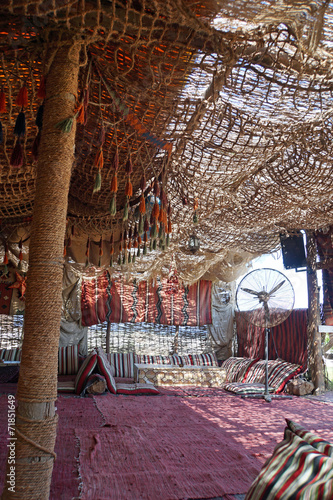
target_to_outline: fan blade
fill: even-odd
[[[246,288],[242,288],[240,289],[250,294],[254,295],[258,297],[259,296],[259,292],[257,292],[253,290]]]
[[[268,295],[270,296],[274,293],[281,288],[281,287],[285,282],[287,280],[284,280],[277,285],[270,291]]]

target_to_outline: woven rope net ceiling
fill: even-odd
[[[171,208],[172,233],[170,246],[163,254],[157,250],[131,264],[130,273],[140,273],[144,267],[151,275],[168,266],[173,253],[184,279],[190,282],[202,276],[233,279],[248,258],[279,248],[279,233],[303,229],[318,229],[333,223],[332,196],[332,48],[333,10],[328,1],[208,1],[182,0],[146,1],[2,0],[0,8],[0,85],[6,95],[7,111],[1,114],[3,141],[0,147],[0,213],[2,238],[10,243],[13,254],[17,253],[20,236],[28,234],[33,210],[37,164],[31,152],[37,132],[35,121],[39,105],[38,90],[59,46],[71,39],[82,43],[78,101],[85,104],[86,123],[77,125],[74,163],[68,202],[68,236],[75,227],[66,256],[84,263],[87,237],[96,243],[102,238],[103,266],[110,262],[108,241],[113,232],[116,256],[120,234],[132,232],[138,223],[138,209],[145,176],[144,193],[148,207],[154,193],[149,189],[157,178]],[[24,109],[28,127],[21,141],[24,151],[23,165],[16,169],[9,164],[15,143],[14,124],[20,109],[14,102],[23,84],[28,89],[28,106]],[[115,174],[115,154],[119,157],[116,215],[111,216],[109,208],[114,193],[110,189]],[[93,193],[97,171],[96,156],[102,147],[101,189]],[[194,257],[187,249],[189,235],[195,233],[202,245]],[[133,187],[132,196],[125,197],[129,160],[134,168],[130,176]],[[126,201],[130,203],[128,220],[122,220]]]

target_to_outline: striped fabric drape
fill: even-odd
[[[269,359],[275,359],[279,358],[292,363],[298,364],[305,367],[307,363],[307,309],[294,309],[291,313],[287,320],[280,324],[270,329],[269,342]],[[249,358],[264,358],[264,352],[265,332],[264,328],[260,328],[253,325],[246,320],[246,315],[235,312],[238,346],[238,356]]]
[[[190,286],[180,285],[178,292],[172,295],[168,294],[169,287],[166,279],[158,279],[153,282],[126,282],[121,279],[112,279],[107,271],[96,278],[83,280],[82,284],[81,297],[82,326],[89,326],[103,322],[107,320],[113,323],[144,322],[168,325],[199,326],[212,323],[211,314],[211,281],[202,280]]]

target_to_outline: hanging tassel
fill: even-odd
[[[5,113],[6,111],[6,98],[5,94],[3,90],[1,90],[0,93],[0,113]]]
[[[133,248],[138,248],[139,247],[138,240],[136,239],[133,244]]]
[[[74,116],[71,116],[58,122],[55,126],[55,128],[65,133],[70,133],[72,129],[74,120]]]
[[[147,247],[145,243],[143,250],[143,255],[146,255],[147,253]]]
[[[85,110],[83,104],[81,103],[76,113],[76,117],[77,123],[81,124],[85,124],[86,120],[85,114]]]
[[[149,230],[149,222],[147,217],[146,215],[144,222],[144,228],[143,228],[145,232],[148,232]],[[140,233],[141,235],[143,231],[141,231]]]
[[[115,216],[117,212],[116,205],[116,194],[114,193],[110,203],[109,211],[111,216]]]
[[[159,228],[159,235],[158,233],[159,238],[162,238],[163,234],[163,225],[161,224]]]
[[[1,120],[0,122],[0,144],[2,144],[3,140],[3,130]]]
[[[128,258],[128,263],[131,263],[131,254],[129,251]]]
[[[99,169],[96,174],[94,187],[93,189],[93,193],[100,191],[101,187],[101,173]]]
[[[42,128],[43,122],[44,105],[42,104],[38,109],[35,121],[36,126],[40,129]]]
[[[153,241],[153,250],[156,250],[157,248],[157,241],[155,238]]]
[[[157,236],[157,226],[155,222],[154,222],[151,228],[150,235],[151,239],[155,239]]]
[[[123,214],[123,219],[121,220],[126,221],[128,220],[129,210],[129,205],[128,198],[127,196],[126,201]]]
[[[137,239],[139,246],[142,242],[142,240],[140,235],[139,234]]]
[[[148,243],[148,234],[145,230],[144,237],[144,243]]]
[[[168,233],[166,236],[166,246],[169,247],[170,241],[170,236]]]
[[[133,254],[132,259],[132,263],[134,264],[136,260],[136,258],[135,254]]]
[[[143,178],[142,176],[140,184],[140,188],[142,191],[142,196],[146,188],[146,181],[145,174],[143,174]]]
[[[159,213],[160,211],[158,202],[155,201],[152,211],[152,217],[157,220],[159,216]]]
[[[159,183],[157,179],[155,179],[153,188],[154,194],[156,198],[159,197],[160,193],[160,188]]]
[[[194,212],[193,219],[193,223],[196,224],[198,223],[198,217],[196,212]]]
[[[18,138],[17,140],[13,150],[10,160],[10,166],[15,168],[19,168],[23,165],[24,159],[23,150],[19,140]]]
[[[111,186],[110,191],[114,193],[116,193],[118,190],[118,183],[117,178],[117,174],[116,171],[113,177],[111,182]]]
[[[21,111],[17,117],[14,129],[14,135],[18,136],[16,137],[24,136],[25,134],[26,128],[26,124],[25,115],[23,111]]]
[[[143,193],[141,196],[139,208],[140,214],[144,215],[146,212],[145,199]]]
[[[23,108],[28,106],[28,93],[27,89],[25,85],[24,84],[20,90],[15,102],[17,106],[19,106]]]
[[[41,136],[41,132],[39,130],[34,140],[32,147],[32,153],[33,161],[36,162],[37,162],[38,158],[39,148]]]
[[[144,230],[144,221],[142,216],[141,214],[139,220],[138,233],[141,234],[142,234]]]
[[[133,167],[131,159],[129,159],[126,164],[125,167],[125,171],[127,175],[130,175],[133,171]]]
[[[95,158],[94,164],[99,170],[103,168],[104,163],[103,150],[101,147],[97,154]]]
[[[40,83],[36,96],[40,99],[45,99],[46,95],[46,80],[45,76],[42,76],[40,82]]]
[[[137,251],[137,257],[140,257],[141,251],[140,250],[140,246],[138,246]]]
[[[171,221],[169,218],[168,225],[168,232],[167,230],[168,234],[172,233],[172,228]]]
[[[129,197],[131,197],[133,194],[133,187],[130,179],[129,177],[125,187],[125,195]]]

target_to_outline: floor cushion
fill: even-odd
[[[88,377],[92,374],[95,369],[97,365],[97,353],[94,349],[87,357],[81,366],[77,374],[75,381],[75,390],[76,394],[81,394],[85,386]]]
[[[59,347],[58,352],[58,375],[68,375],[77,374],[79,369],[79,345],[71,345],[73,346]]]
[[[258,358],[253,359],[249,358],[237,357],[231,357],[222,362],[221,368],[226,371],[226,378],[227,382],[243,382],[250,368],[254,363],[258,361]]]
[[[287,362],[283,360],[269,360],[268,363],[269,370],[268,379],[268,384],[274,388],[276,393],[279,393],[283,391],[285,386],[288,381],[298,375],[302,371],[302,367],[300,365]]]
[[[119,377],[134,378],[134,363],[137,363],[137,356],[133,352],[125,353],[121,353],[114,352],[106,354],[108,360],[113,370],[113,377]]]
[[[149,383],[135,383],[129,384],[117,383],[117,394],[130,395],[150,395],[159,394],[158,390],[153,384]]]
[[[231,383],[225,383],[222,387],[226,390],[233,393],[241,395],[250,394],[264,394],[265,390],[265,384],[257,383],[250,383],[235,382]],[[268,387],[268,391],[271,392],[269,393],[274,392],[274,388],[270,387]]]
[[[113,375],[113,371],[111,366],[108,360],[106,355],[101,347],[97,347],[97,364],[99,373],[104,376],[106,380],[107,387],[111,393],[116,394],[117,390],[116,382],[115,381]]]
[[[286,427],[284,435],[284,440],[276,446],[272,456],[265,464],[257,477],[252,484],[246,495],[245,500],[277,500],[292,499],[303,500],[307,499],[324,500],[332,500],[333,486],[333,458],[323,453],[310,444],[299,436],[288,427]]]
[[[305,429],[300,425],[286,418],[287,426],[291,430],[309,444],[315,448],[322,453],[333,458],[333,444],[323,439],[319,436]]]
[[[190,361],[191,359],[191,364],[197,366],[218,366],[218,361],[216,357],[215,353],[203,353],[201,354],[197,354],[189,355]]]

